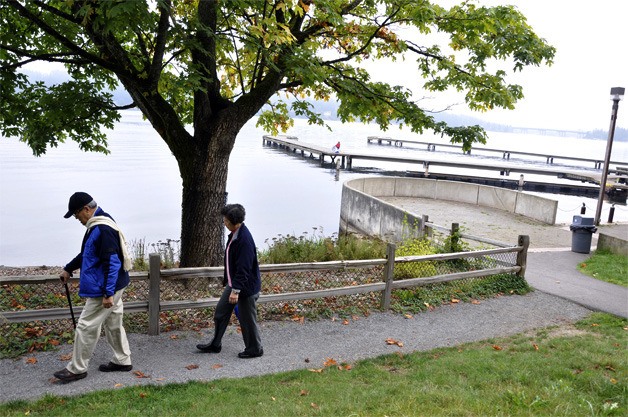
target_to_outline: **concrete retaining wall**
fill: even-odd
[[[363,178],[346,181],[343,185],[340,218],[340,232],[354,232],[399,241],[421,229],[421,219],[418,214],[407,213],[399,208],[381,200],[377,197],[428,198],[466,203],[499,209],[518,214],[549,224],[555,224],[557,205],[557,201],[502,188],[466,183],[418,178],[383,177],[379,178]],[[398,225],[405,225],[401,229]]]
[[[628,256],[628,242],[626,239],[622,239],[618,237],[612,236],[604,233],[600,233],[598,238],[597,245],[597,250],[604,249],[616,254]]]

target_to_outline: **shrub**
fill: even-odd
[[[398,279],[418,277],[425,277],[437,275],[437,271],[433,261],[422,261],[420,262],[412,262],[396,263],[394,270],[394,278]],[[426,239],[421,239],[413,238],[403,242],[396,248],[396,257],[401,256],[415,256],[428,255],[436,253],[430,242]]]

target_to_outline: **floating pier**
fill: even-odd
[[[543,175],[547,175],[599,185],[601,178],[601,172],[589,172],[581,170],[575,170],[557,165],[542,167],[531,165],[517,165],[506,162],[489,161],[485,159],[466,162],[441,160],[421,157],[417,158],[406,156],[382,155],[360,152],[335,152],[330,148],[319,146],[315,144],[302,142],[294,136],[277,136],[263,135],[263,145],[279,147],[293,153],[300,153],[303,157],[318,158],[322,167],[328,158],[332,165],[339,163],[341,169],[352,170],[354,161],[363,160],[404,163],[409,164],[411,171],[418,171],[415,167],[420,166],[424,177],[430,177],[430,167],[441,166],[478,170],[496,171],[503,176],[508,176],[512,173]],[[625,168],[609,169],[610,179],[628,179]],[[553,156],[557,159],[566,159],[570,157]],[[626,185],[617,184],[620,189],[625,189]]]

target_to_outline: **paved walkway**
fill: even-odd
[[[470,234],[477,234],[477,228],[486,228],[488,223],[468,219],[473,216],[491,218],[494,223],[505,225],[492,228],[494,233],[482,234],[503,241],[515,241],[518,234],[530,234],[531,242],[526,278],[536,290],[524,296],[506,296],[485,300],[478,304],[465,303],[448,305],[407,318],[389,313],[374,313],[369,316],[353,319],[346,325],[338,320],[307,321],[303,324],[288,322],[265,322],[260,325],[265,354],[262,358],[243,360],[236,358],[242,347],[241,335],[231,328],[223,341],[223,351],[219,354],[201,354],[195,348],[196,343],[208,340],[208,332],[165,333],[159,336],[129,335],[134,369],[146,377],[141,379],[134,373],[102,373],[97,370],[98,364],[108,362],[110,352],[104,340],[100,340],[89,368],[87,378],[67,385],[58,385],[51,382],[53,372],[62,368],[68,362],[61,357],[71,352],[71,346],[62,346],[59,351],[38,353],[17,359],[0,361],[0,401],[41,398],[44,394],[71,395],[126,386],[235,378],[299,369],[322,369],[324,361],[330,358],[342,363],[398,352],[424,351],[468,342],[512,335],[550,326],[567,325],[586,317],[593,311],[603,311],[628,318],[628,289],[589,278],[576,270],[577,265],[588,258],[588,254],[577,254],[569,250],[571,234],[565,228],[533,224],[516,216],[501,218],[499,213],[471,213],[464,207],[465,224]],[[616,225],[612,231],[622,234],[628,232],[628,225]],[[403,342],[403,347],[385,344],[388,337]],[[447,225],[435,220],[438,214],[429,215],[438,224]],[[493,235],[503,232],[506,240]],[[447,215],[454,211],[449,206]]]

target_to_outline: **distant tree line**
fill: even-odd
[[[443,121],[452,126],[456,126],[479,125],[487,131],[500,132],[513,132],[515,127],[508,125],[493,123],[474,117],[447,113],[442,113],[432,114],[436,121]],[[336,112],[338,105],[332,101],[312,101],[315,111],[319,113],[324,120],[338,120]],[[583,132],[585,139],[607,140],[608,136],[608,130],[598,129],[590,131]],[[614,141],[628,141],[628,129],[616,127],[614,135]],[[292,117],[299,117],[295,114],[291,114]],[[534,128],[534,126],[525,126],[527,127]]]

